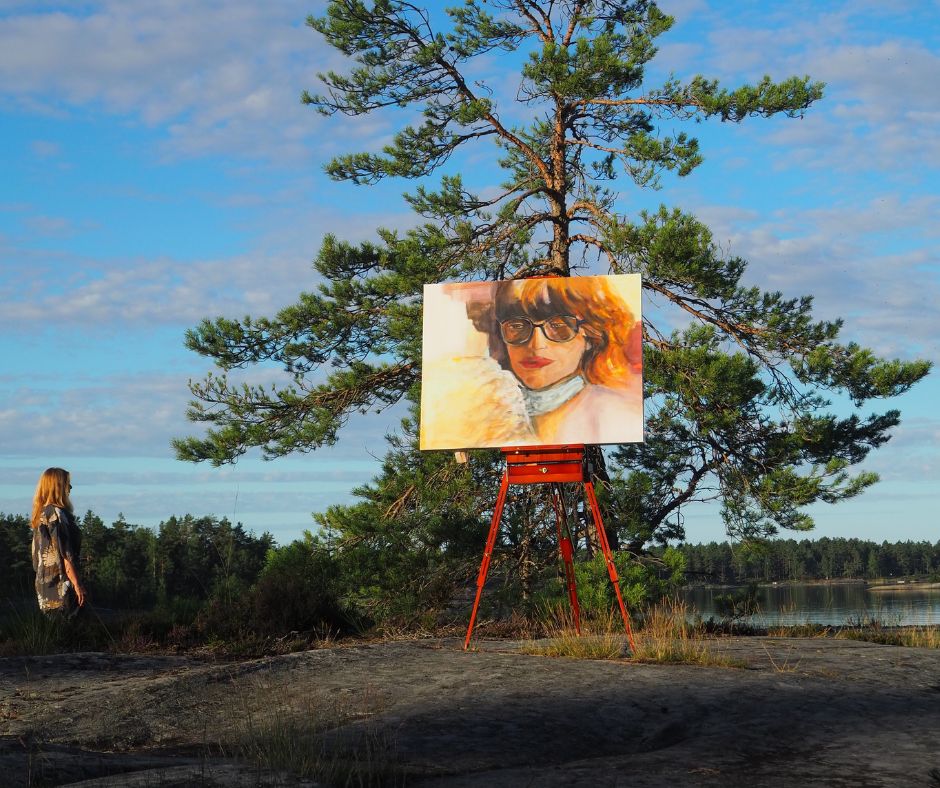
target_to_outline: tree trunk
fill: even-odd
[[[590,478],[596,488],[610,483],[610,478],[606,466],[606,462],[601,447],[596,445],[586,446],[586,456],[588,460],[590,472]],[[616,551],[621,549],[616,525],[609,510],[605,511],[599,502],[599,506],[604,522],[605,531],[611,550]]]

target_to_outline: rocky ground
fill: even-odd
[[[283,772],[259,768],[251,753],[280,753],[280,764],[314,758],[326,769],[326,783],[462,786],[940,786],[940,652],[838,640],[753,637],[718,641],[714,647],[741,667],[704,667],[559,659],[522,654],[519,643],[482,641],[466,654],[457,640],[402,641],[345,646],[235,663],[208,663],[189,658],[86,654],[0,659],[0,783],[4,785],[303,785]]]

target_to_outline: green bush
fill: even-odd
[[[31,563],[30,546],[32,535],[28,516],[0,513],[0,596],[7,598],[21,598],[34,597],[33,584],[34,576]]]
[[[73,619],[54,617],[41,613],[36,606],[22,611],[11,607],[0,619],[0,656],[37,655],[85,651],[102,651],[113,645],[113,635],[99,618],[88,611],[82,611]]]
[[[745,588],[721,595],[715,595],[714,600],[715,610],[722,619],[731,622],[735,622],[753,615],[759,611],[758,594],[758,588],[756,583],[751,583]]]
[[[685,563],[683,555],[672,548],[666,548],[657,560],[639,559],[627,552],[615,552],[613,556],[624,603],[632,612],[647,607],[675,593],[683,585]],[[617,604],[604,555],[598,552],[591,560],[576,560],[574,566],[580,608],[585,615],[603,618]],[[542,609],[553,609],[562,602],[567,603],[567,590],[559,577],[552,581],[540,595],[536,606]]]
[[[289,545],[269,551],[267,562],[246,602],[249,606],[252,628],[263,634],[282,635],[294,631],[315,633],[321,635],[349,632],[355,629],[353,617],[339,601],[337,569],[327,550],[309,538],[306,542],[296,541]]]

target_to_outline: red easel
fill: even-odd
[[[559,487],[560,483],[571,482],[583,484],[597,534],[597,539],[605,558],[611,583],[615,591],[631,650],[635,649],[630,619],[623,601],[617,574],[593,485],[585,464],[585,448],[582,444],[525,448],[502,448],[507,463],[496,502],[477,581],[477,590],[463,649],[469,646],[508,490],[510,484],[552,484],[552,505],[555,511],[559,546],[565,569],[566,583],[575,623],[576,630],[580,635],[580,613],[573,564],[573,549]]]

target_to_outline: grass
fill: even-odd
[[[626,652],[626,637],[620,617],[609,613],[604,616],[582,616],[580,636],[576,630],[573,616],[568,606],[559,606],[548,611],[544,618],[543,626],[547,640],[543,642],[533,642],[522,647],[522,653],[542,656],[605,660],[622,658]]]
[[[761,645],[774,671],[778,673],[795,673],[802,661],[801,657],[792,665],[790,659],[790,653],[788,653],[780,660],[776,661],[765,643]],[[788,648],[791,650],[794,648],[791,644]]]
[[[336,640],[330,633],[293,631],[280,635],[265,635],[248,628],[232,632],[219,634],[206,628],[194,613],[165,606],[143,611],[99,610],[93,605],[87,605],[74,620],[55,620],[41,613],[31,599],[25,604],[3,599],[0,603],[0,656],[33,656],[86,651],[103,651],[115,653],[182,653],[207,658],[230,659],[277,655],[322,647]]]
[[[611,612],[597,616],[583,616],[580,636],[576,631],[572,616],[567,607],[557,607],[547,612],[544,628],[547,636],[546,642],[535,642],[523,647],[522,652],[528,654],[576,659],[619,659],[628,657],[634,662],[739,667],[743,664],[722,655],[715,650],[715,641],[707,637],[700,627],[689,623],[690,611],[686,604],[675,600],[668,600],[645,610],[634,633],[635,651],[630,653],[620,615]]]
[[[0,615],[0,656],[17,656],[44,655],[74,651],[100,651],[110,649],[115,643],[108,629],[97,616],[82,613],[75,619],[61,619],[51,618],[39,612],[37,608],[21,609],[9,602]]]
[[[743,663],[728,658],[716,651],[714,645],[716,641],[707,639],[700,627],[690,623],[691,612],[687,604],[676,599],[668,599],[647,609],[643,618],[641,627],[635,636],[637,649],[632,656],[635,661],[642,662],[730,667],[741,667]]]
[[[933,649],[940,649],[940,626],[930,626],[891,627],[875,624],[869,624],[868,626],[854,627],[847,627],[836,632],[835,638],[869,642],[887,645]]]
[[[405,785],[405,774],[400,768],[393,738],[387,729],[374,724],[372,719],[380,705],[368,687],[358,701],[316,698],[307,693],[271,695],[258,686],[252,690],[235,685],[234,696],[237,700],[232,710],[231,740],[221,744],[222,751],[267,772],[284,773],[338,788],[366,788]]]
[[[21,612],[11,606],[0,625],[0,656],[41,655],[54,653],[58,648],[63,637],[63,628],[59,622],[50,619],[37,611]]]
[[[940,625],[900,625],[897,621],[891,622],[876,614],[869,612],[863,612],[850,617],[844,626],[826,626],[819,624],[805,623],[800,625],[775,627],[768,630],[768,634],[775,637],[823,637],[870,642],[887,645],[934,649],[940,649]]]

